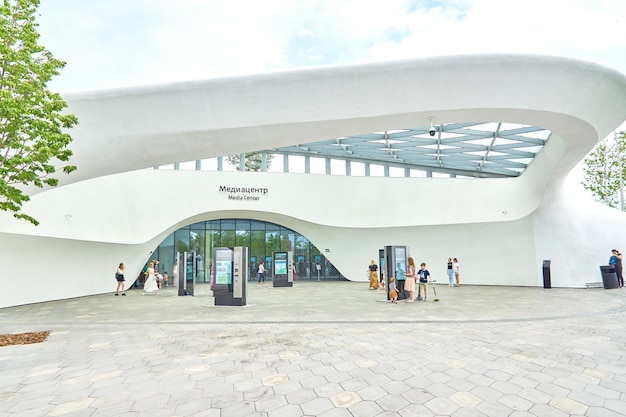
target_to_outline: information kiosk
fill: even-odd
[[[247,265],[248,255],[248,247],[236,247],[232,248],[224,247],[214,248],[215,276],[215,280],[213,288],[214,299],[215,299],[214,305],[219,305],[242,306],[246,305],[246,298],[249,269]]]
[[[389,285],[390,277],[395,277],[398,295],[398,299],[407,299],[409,294],[404,291],[404,286],[405,278],[404,274],[407,269],[408,250],[407,246],[385,246],[384,253],[384,270],[381,266],[381,271],[384,271],[386,284],[387,298],[389,301]]]
[[[383,249],[379,249],[379,257],[378,261],[379,271],[378,270],[379,276],[379,281],[382,282],[384,281],[384,284],[387,285],[386,279],[385,264],[385,250]]]
[[[292,251],[287,251],[285,252],[273,252],[273,265],[272,269],[273,275],[273,287],[293,287],[293,270]]]
[[[194,283],[197,275],[196,260],[196,254],[193,250],[189,252],[178,252],[176,257],[177,261],[176,265],[177,269],[178,285],[178,296],[194,295]]]

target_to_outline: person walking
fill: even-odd
[[[265,283],[265,274],[266,270],[263,261],[261,261],[259,265],[258,272],[258,283],[260,284],[261,282]]]
[[[155,295],[159,295],[159,290],[154,268],[154,262],[150,262],[149,266],[147,270],[148,275],[144,284],[144,287],[141,295],[145,295],[146,292],[155,292]]]
[[[121,287],[122,292],[122,296],[126,296],[124,287],[125,279],[124,273],[125,268],[124,263],[120,263],[117,269],[117,271],[115,275],[117,283],[116,292],[115,291],[115,296],[116,296],[120,295],[118,293]]]
[[[454,274],[453,263],[452,258],[448,258],[447,265],[447,274],[449,282],[449,286],[453,286],[454,284]]]
[[[612,249],[612,256],[610,257],[609,264],[615,267],[618,284],[619,287],[623,287],[624,283],[622,271],[622,254],[616,249]]]
[[[456,282],[455,286],[460,286],[460,264],[457,258],[454,258],[453,261],[453,267],[455,278],[455,282]]]
[[[408,259],[408,265],[407,269],[404,274],[405,277],[404,290],[408,292],[409,296],[407,302],[414,302],[414,295],[416,283],[416,272],[414,260],[411,256]]]
[[[370,289],[374,290],[379,288],[378,272],[378,267],[373,259],[372,259],[368,268],[369,276],[369,289]]]

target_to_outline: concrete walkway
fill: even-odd
[[[0,417],[44,416],[221,417],[360,416],[548,417],[581,416],[615,417],[626,415],[626,291],[622,289],[554,289],[509,287],[437,286],[440,302],[424,302],[389,304],[381,293],[367,289],[368,283],[299,281],[290,289],[250,283],[246,307],[216,307],[207,286],[198,286],[195,297],[178,297],[174,288],[165,288],[159,296],[145,295],[134,289],[125,297],[110,294],[10,308],[0,309],[0,333],[51,330],[50,339],[40,344],[0,347]]]

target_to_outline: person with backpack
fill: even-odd
[[[612,256],[610,257],[609,264],[615,267],[618,283],[618,287],[624,287],[624,282],[622,272],[622,254],[616,249],[612,249]]]

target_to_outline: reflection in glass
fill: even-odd
[[[209,282],[211,277],[209,271],[216,266],[212,258],[214,248],[221,247],[246,246],[250,248],[249,253],[250,258],[248,263],[250,280],[257,280],[258,266],[262,259],[266,261],[267,277],[271,277],[270,268],[272,268],[272,252],[293,251],[293,261],[299,279],[340,279],[344,279],[336,269],[307,238],[292,230],[273,223],[247,219],[222,219],[195,223],[191,226],[186,226],[176,231],[166,238],[161,244],[151,255],[149,259],[158,259],[164,271],[170,271],[173,264],[176,252],[194,251],[196,255],[197,282]]]

